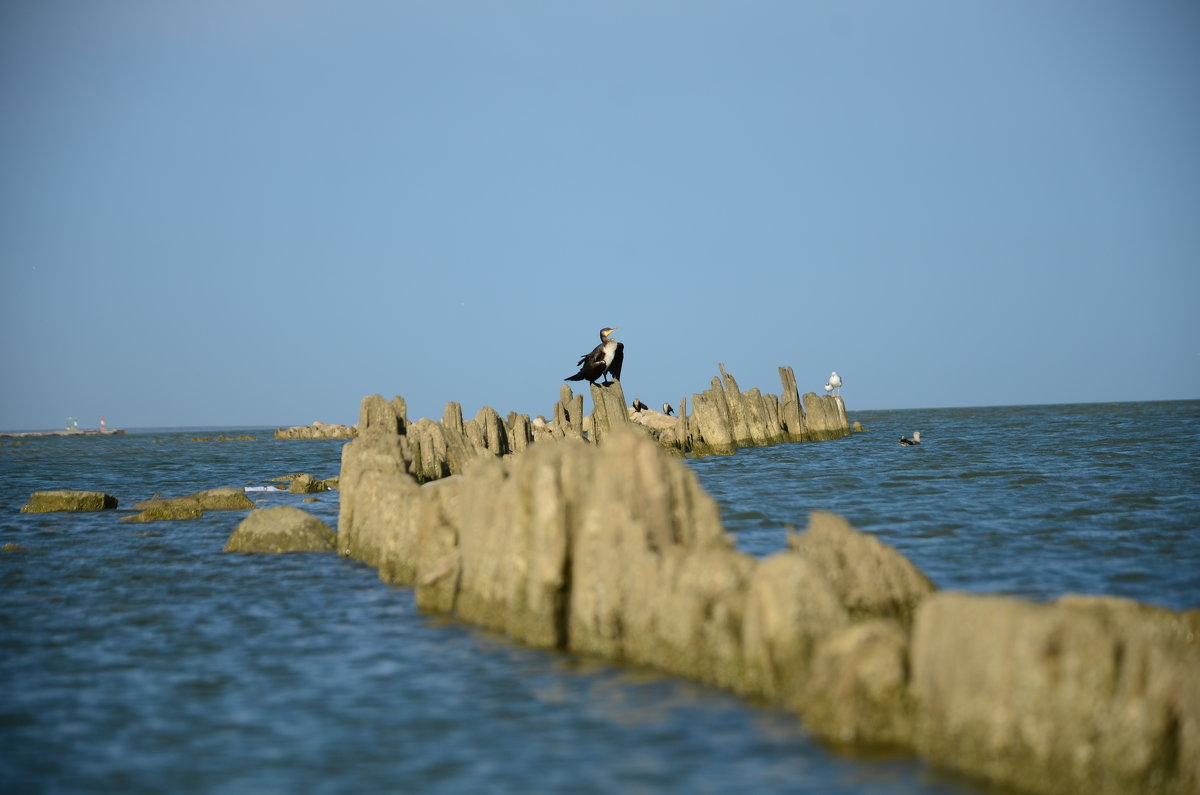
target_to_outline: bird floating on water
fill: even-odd
[[[664,402],[662,411],[665,415],[669,416],[673,414],[673,410],[669,403]]]
[[[638,399],[635,399],[632,404],[632,408],[636,411],[641,411],[648,410],[649,407]]]
[[[899,443],[904,446],[913,446],[921,444],[919,431],[914,431],[912,438],[900,437]]]
[[[623,360],[623,345],[610,336],[618,329],[606,327],[600,330],[601,343],[590,352],[581,357],[577,363],[580,369],[575,375],[565,378],[566,381],[577,381],[586,380],[591,384],[604,377],[603,386],[611,383],[608,379],[609,374],[614,379],[619,381]]]
[[[842,386],[842,379],[834,370],[828,380],[827,385],[840,394],[840,390]]]

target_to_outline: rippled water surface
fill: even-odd
[[[341,441],[276,441],[260,430],[256,441],[192,442],[193,433],[131,433],[123,437],[0,440],[0,545],[0,791],[7,792],[519,792],[712,792],[716,791],[966,793],[983,790],[910,759],[865,759],[834,755],[811,740],[793,717],[706,687],[635,670],[526,649],[468,627],[419,615],[408,590],[386,586],[367,567],[329,555],[241,556],[219,552],[244,512],[212,512],[197,520],[140,524],[118,521],[136,501],[225,486],[266,486],[271,478],[303,470],[321,478],[339,473]],[[832,509],[904,551],[942,587],[1014,592],[1040,599],[1072,591],[1114,593],[1177,607],[1200,605],[1200,402],[853,413],[870,431],[834,442],[781,446],[691,462],[744,549],[762,555],[783,547],[787,522],[802,528],[811,509]],[[25,515],[18,512],[31,491],[54,488],[104,490],[120,498],[119,512]],[[336,527],[337,493],[308,502],[293,494],[254,491],[262,505],[297,504]],[[924,445],[902,449],[894,437],[920,429]]]
[[[760,555],[785,548],[787,523],[803,529],[812,510],[832,510],[903,551],[942,588],[1005,592],[1048,599],[1070,592],[1120,595],[1177,608],[1200,606],[1200,402],[1192,401],[851,413],[868,431],[832,442],[744,450],[733,456],[692,461],[706,489],[721,502],[726,526],[737,534],[741,549]],[[902,447],[897,440],[921,432],[921,446]]]

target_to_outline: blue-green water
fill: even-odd
[[[365,566],[330,555],[240,556],[219,552],[243,513],[211,512],[199,520],[144,524],[119,522],[119,513],[22,515],[18,511],[32,490],[63,488],[115,493],[123,509],[153,495],[176,496],[219,486],[267,486],[269,479],[301,470],[323,478],[338,474],[341,441],[276,441],[259,431],[257,441],[194,442],[189,432],[0,441],[0,546],[0,603],[0,791],[7,792],[624,792],[709,792],[743,790],[790,792],[969,793],[983,790],[910,759],[857,759],[833,754],[814,742],[791,716],[694,683],[523,648],[466,626],[418,614],[409,590],[386,586]],[[760,555],[783,547],[786,522],[802,527],[810,509],[833,509],[902,550],[943,587],[1012,592],[1040,599],[1075,591],[1119,594],[1174,607],[1200,606],[1200,401],[1160,403],[851,413],[870,430],[835,442],[781,446],[691,462],[745,549]],[[251,491],[263,505],[296,504],[336,526],[337,493],[307,503],[294,494]],[[896,437],[922,431],[922,447],[901,448]]]
[[[811,510],[832,510],[903,551],[942,588],[1011,593],[1037,598],[1054,598],[1065,593],[1100,593],[1124,596],[1179,609],[1200,606],[1200,401],[852,412],[868,431],[830,443],[780,446],[745,450],[734,456],[693,461],[707,490],[722,503],[724,520],[746,550],[760,555],[783,548],[787,521],[802,529]],[[921,432],[921,446],[903,447],[897,440]]]

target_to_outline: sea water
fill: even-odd
[[[334,555],[223,555],[220,550],[245,512],[210,512],[201,519],[141,524],[118,520],[138,500],[228,486],[247,487],[260,506],[297,505],[336,527],[337,492],[306,497],[263,489],[276,477],[303,471],[322,479],[338,474],[342,441],[277,441],[260,429],[254,441],[210,441],[218,432],[131,432],[122,437],[0,439],[0,483],[0,792],[698,792],[973,793],[979,786],[906,757],[864,758],[832,753],[813,740],[793,716],[705,686],[645,671],[530,649],[459,623],[418,613],[410,590],[382,584],[372,569]],[[1071,592],[1108,593],[1178,608],[1200,606],[1200,401],[851,413],[868,431],[835,441],[743,450],[733,456],[690,461],[743,550],[761,556],[785,547],[789,526],[802,530],[812,510],[834,510],[905,553],[940,586],[1045,599]],[[121,512],[19,514],[32,490],[101,490],[120,498]],[[898,436],[921,431],[921,447],[901,447]]]

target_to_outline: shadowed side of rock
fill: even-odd
[[[583,432],[584,415],[583,408],[583,395],[574,395],[569,385],[564,384],[560,386],[560,399],[554,406],[552,427],[554,436],[558,438],[568,437],[581,439]]]

